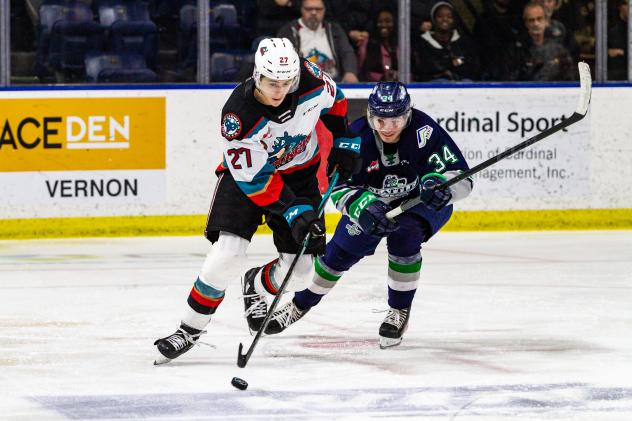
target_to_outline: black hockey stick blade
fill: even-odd
[[[256,334],[250,346],[245,354],[243,352],[243,344],[240,342],[238,350],[237,364],[239,368],[244,368],[247,364],[255,348],[266,328],[288,284],[297,263],[300,258],[304,253],[308,246],[311,235],[308,231],[301,244],[301,248],[292,261],[275,297],[268,310],[260,329]],[[323,196],[318,209],[318,213],[319,217],[323,214],[326,202],[330,197],[339,177],[338,171],[334,171],[328,188]]]
[[[246,366],[248,359],[246,358],[246,354],[243,354],[242,352],[243,348],[243,344],[241,343],[240,342],[238,352],[237,363],[238,367],[243,368]]]
[[[576,110],[570,117],[526,140],[504,151],[449,180],[441,184],[433,187],[437,189],[445,189],[473,175],[515,153],[541,140],[546,138],[559,131],[583,119],[587,113],[591,99],[592,85],[590,70],[589,66],[584,62],[579,62],[578,68],[580,79],[580,93]],[[421,198],[415,198],[406,201],[386,214],[387,218],[391,219],[412,208],[420,204]]]

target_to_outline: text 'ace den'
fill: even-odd
[[[41,148],[48,149],[59,149],[63,148],[72,149],[127,149],[130,145],[130,115],[124,115],[121,119],[111,116],[102,115],[85,117],[77,116],[68,116],[64,118],[56,116],[44,117],[41,121],[31,117],[27,117],[16,123],[6,119],[0,131],[0,150],[11,148],[16,150],[20,148],[29,149]]]

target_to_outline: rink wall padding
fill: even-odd
[[[173,215],[167,216],[64,218],[10,219],[0,220],[0,239],[26,239],[49,238],[93,237],[147,236],[180,236],[203,235],[207,215]],[[621,229],[632,230],[632,209],[593,209],[587,210],[498,211],[467,211],[455,212],[443,231],[529,231],[552,230],[600,230]],[[332,234],[340,218],[339,213],[326,213],[327,233]],[[269,229],[266,225],[259,227],[258,234],[271,234]]]
[[[0,89],[0,238],[144,235],[201,235],[217,178],[214,171],[222,159],[221,108],[235,85],[165,85],[161,86],[115,86],[20,87]],[[589,114],[580,122],[475,175],[473,195],[455,205],[455,215],[446,230],[632,229],[632,122],[628,116],[632,106],[632,84],[618,84],[595,84]],[[413,104],[437,120],[457,142],[471,167],[570,116],[577,103],[578,84],[474,84],[410,85]],[[351,120],[363,115],[372,85],[344,85]],[[317,129],[322,149],[327,151],[332,139],[323,127]],[[330,232],[339,217],[332,205],[328,206]],[[324,181],[324,164],[318,175]]]

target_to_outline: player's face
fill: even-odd
[[[396,143],[399,139],[401,133],[406,126],[407,120],[407,115],[401,115],[403,116],[391,117],[387,117],[371,116],[371,122],[373,127],[378,133],[381,139],[386,143]]]
[[[268,105],[276,107],[282,103],[290,89],[293,83],[293,79],[281,81],[267,78],[268,77],[263,76],[260,81],[259,86],[259,90],[261,94],[258,99],[265,105]]]

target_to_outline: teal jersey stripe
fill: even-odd
[[[255,194],[264,190],[266,186],[269,182],[274,172],[274,168],[271,163],[267,163],[255,176],[252,181],[247,182],[245,181],[239,181],[235,180],[240,189],[248,196]]]
[[[300,97],[298,103],[299,105],[307,101],[320,95],[323,90],[323,86],[321,86],[307,93]]]
[[[247,133],[244,138],[248,138],[252,137],[258,133],[260,131],[267,125],[269,120],[266,118],[262,117],[260,122]]]
[[[344,94],[340,88],[336,87],[336,92],[335,101],[337,102],[345,98]]]
[[[225,293],[210,286],[202,282],[198,277],[194,285],[195,289],[203,295],[207,297],[216,299],[224,297]]]

